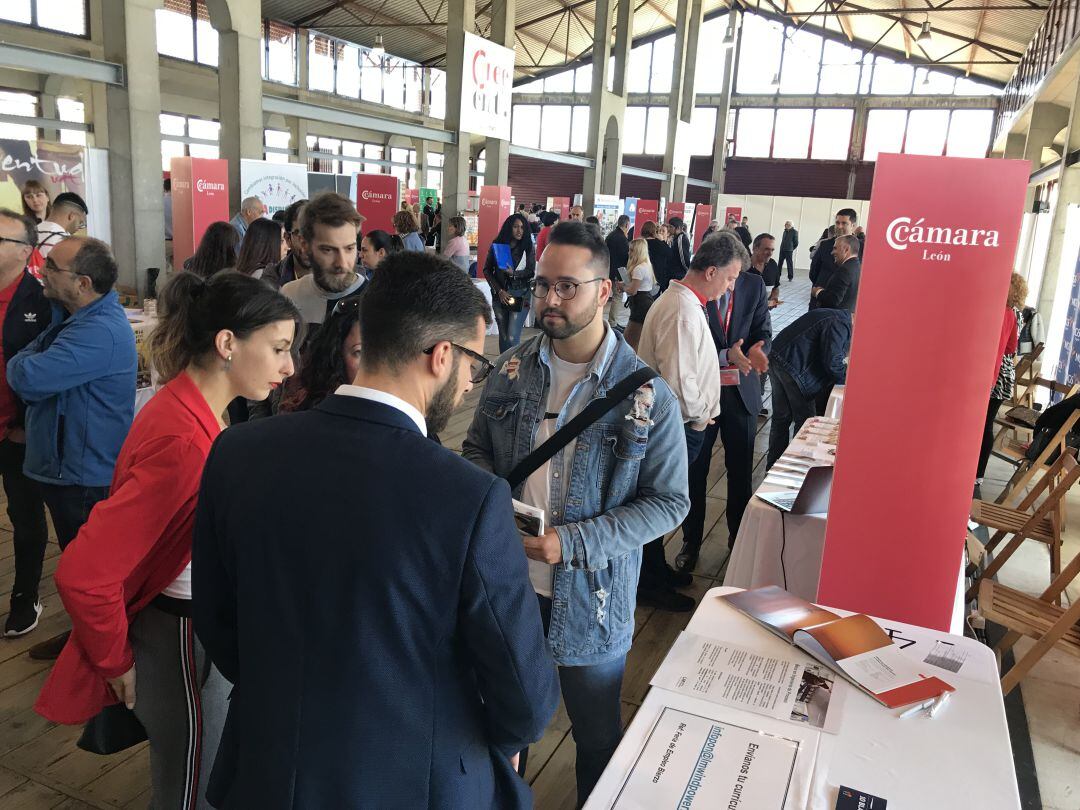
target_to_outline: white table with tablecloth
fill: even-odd
[[[492,295],[490,287],[486,279],[480,278],[473,278],[472,281],[475,286],[484,296],[490,310],[492,306]],[[494,320],[494,314],[492,308],[492,322],[487,328],[486,335],[498,335],[498,328]]]
[[[881,797],[895,810],[923,810],[952,807],[985,810],[1018,810],[1021,806],[994,652],[975,640],[896,622],[879,621],[906,655],[919,662],[938,661],[951,668],[940,675],[956,689],[934,719],[921,715],[901,719],[899,710],[890,710],[840,681],[844,691],[838,733],[825,732],[656,687],[650,689],[586,805],[586,810],[643,807],[626,787],[628,774],[639,763],[641,751],[666,707],[728,724],[775,734],[796,728],[807,744],[804,750],[812,765],[807,801],[788,799],[783,810],[834,810],[840,784]],[[686,631],[737,645],[767,656],[790,654],[793,647],[737,611],[719,597],[738,589],[723,587],[706,592]],[[671,803],[671,807],[698,807],[692,800],[689,804]],[[849,612],[830,608],[842,616]]]

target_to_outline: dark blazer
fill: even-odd
[[[657,284],[657,295],[667,289],[671,279],[678,276],[674,275],[675,271],[673,265],[675,258],[671,248],[667,243],[658,238],[647,238],[646,242],[650,261]]]
[[[2,352],[5,365],[17,354],[51,325],[52,307],[50,301],[45,297],[42,284],[35,279],[24,269],[12,298],[8,305],[2,328]],[[13,392],[15,397],[16,413],[8,426],[9,429],[24,427],[26,404]]]
[[[674,236],[671,247],[672,251],[672,265],[674,272],[671,278],[681,280],[689,269],[691,260],[691,247],[688,235],[683,231]]]
[[[619,267],[626,268],[629,258],[629,240],[626,234],[620,228],[616,228],[607,236],[605,241],[609,252],[609,276],[612,281],[620,281],[621,277],[618,271]]]
[[[856,303],[861,273],[861,263],[858,258],[852,257],[836,268],[816,298],[818,307],[826,308],[843,309],[854,314]]]
[[[723,323],[726,318],[726,302],[723,298],[724,312],[718,311],[718,302],[711,301],[705,306],[710,327],[718,353],[723,358],[728,347],[740,339],[744,340],[739,349],[745,353],[758,341],[764,341],[764,352],[769,353],[771,346],[772,336],[771,319],[768,307],[768,293],[761,276],[755,273],[741,272],[736,281],[734,291],[735,296],[730,327],[731,335],[725,335]],[[747,375],[740,375],[739,394],[749,413],[755,416],[761,411],[762,396],[760,379],[756,370]]]
[[[196,631],[220,672],[235,685],[207,796],[216,808],[273,810],[468,808],[531,808],[531,793],[507,758],[541,737],[558,703],[558,684],[505,482],[425,438],[407,416],[389,405],[333,394],[312,410],[239,425],[224,432],[211,451],[202,481],[193,547],[193,610]],[[290,480],[287,498],[280,496],[282,479]],[[295,474],[304,469],[318,468],[319,475]]]
[[[791,376],[805,397],[812,399],[826,388],[845,382],[847,369],[846,358],[850,350],[852,328],[851,313],[841,309],[820,308],[803,315],[781,331],[774,340],[769,357],[771,366],[783,369]]]

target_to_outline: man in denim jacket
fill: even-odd
[[[632,642],[635,598],[643,544],[676,528],[688,510],[686,447],[679,404],[665,381],[656,377],[602,417],[513,491],[516,498],[545,510],[547,530],[541,538],[522,538],[551,651],[559,667],[561,687],[577,747],[578,807],[585,801],[621,739],[620,691],[626,655]],[[544,334],[504,353],[487,383],[462,450],[464,457],[500,476],[507,476],[520,461],[585,407],[644,365],[620,335],[607,326],[601,314],[611,294],[607,248],[599,235],[578,222],[566,222],[553,229],[533,283],[532,305]]]

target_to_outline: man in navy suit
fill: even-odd
[[[746,272],[750,262],[749,254],[737,236],[729,231],[722,231],[709,238],[730,240],[730,251],[740,259],[742,268],[733,289],[720,299],[707,304],[706,311],[721,367],[722,384],[720,417],[706,429],[701,450],[689,469],[690,511],[683,523],[683,547],[676,559],[676,567],[681,573],[694,570],[704,533],[707,483],[712,451],[718,435],[723,443],[727,476],[727,520],[729,548],[733,546],[743,514],[752,494],[753,452],[758,417],[762,403],[760,375],[768,370],[768,354],[771,344],[771,319],[769,314],[767,289],[761,275]]]
[[[444,428],[463,396],[493,368],[481,353],[490,313],[486,302],[460,270],[432,254],[401,253],[387,259],[367,287],[360,314],[362,350],[358,377],[311,411],[240,425],[222,433],[208,459],[198,506],[193,557],[193,611],[196,630],[217,667],[235,686],[208,792],[210,802],[221,809],[531,808],[530,789],[514,770],[518,752],[541,737],[558,703],[558,681],[536,605],[506,483],[425,437]]]

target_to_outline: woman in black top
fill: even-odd
[[[262,279],[268,268],[274,267],[287,255],[288,247],[284,238],[283,225],[271,219],[259,218],[250,224],[240,248],[235,267],[236,270],[257,279]],[[272,280],[267,276],[266,283],[276,287]]]
[[[657,294],[666,290],[672,277],[672,264],[674,257],[670,246],[660,238],[660,231],[655,221],[646,221],[641,228],[641,238],[645,239],[648,247],[649,259],[657,285]]]
[[[526,217],[521,214],[513,214],[504,221],[499,233],[489,248],[482,272],[492,291],[494,316],[498,326],[500,354],[519,343],[522,329],[526,316],[525,306],[528,295],[527,285],[535,274],[535,250]],[[509,267],[502,267],[496,257],[495,245],[509,246],[510,258]]]

